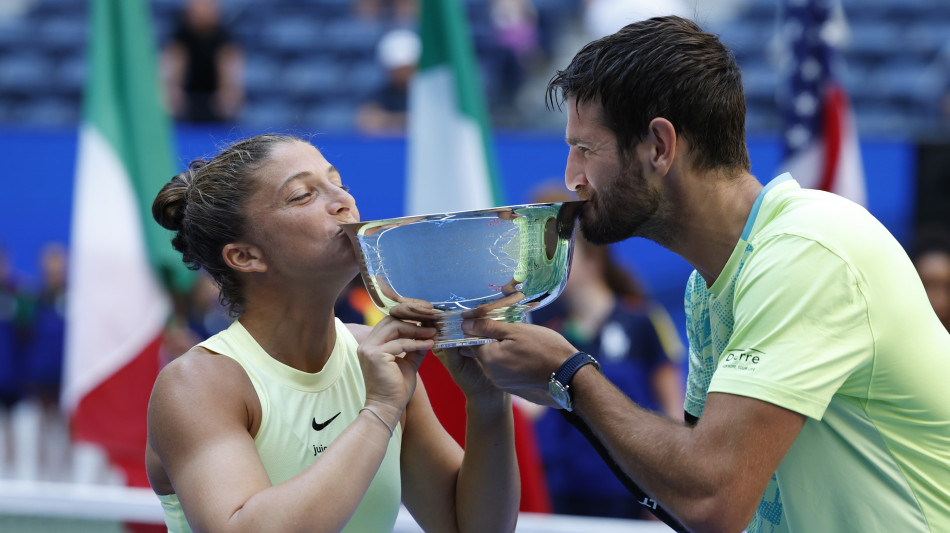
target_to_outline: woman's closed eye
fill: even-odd
[[[290,202],[298,202],[303,201],[309,198],[313,195],[313,191],[301,191],[296,193],[291,197]]]

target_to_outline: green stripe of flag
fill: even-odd
[[[93,0],[91,12],[91,35],[88,54],[90,68],[84,97],[83,120],[98,130],[113,147],[125,167],[137,197],[148,253],[153,266],[177,289],[182,290],[191,284],[193,277],[183,264],[180,256],[169,244],[171,235],[151,219],[151,203],[158,191],[175,173],[171,122],[161,103],[159,90],[156,46],[147,3],[140,0]]]
[[[441,69],[447,70],[450,75],[456,112],[462,117],[470,119],[478,129],[481,146],[475,148],[482,154],[487,175],[480,178],[486,180],[491,193],[493,206],[504,204],[504,195],[499,181],[492,137],[487,116],[483,87],[477,68],[471,34],[464,10],[464,2],[456,0],[422,0],[420,4],[420,33],[422,48],[417,79],[423,79]],[[443,138],[454,135],[452,131],[413,131],[410,126],[410,142],[424,143],[434,150],[457,139]],[[436,183],[440,180],[463,179],[469,169],[458,172],[451,168],[443,168],[438,178],[430,178]],[[419,105],[428,105],[435,99],[445,99],[447,95],[428,94],[411,101]],[[426,182],[418,176],[409,176],[418,184]],[[410,109],[410,119],[419,109]],[[441,210],[435,206],[428,211],[432,212]],[[484,204],[472,208],[491,207]]]

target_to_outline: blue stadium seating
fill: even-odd
[[[382,82],[385,75],[375,60],[375,48],[382,34],[400,22],[357,18],[351,0],[221,0],[223,18],[247,54],[246,86],[248,103],[241,120],[254,125],[306,124],[310,120],[335,129],[352,126],[352,112],[373,88]],[[878,132],[901,134],[932,122],[941,96],[946,91],[950,75],[950,4],[947,0],[841,0],[851,27],[851,41],[843,54],[842,81],[850,93],[862,127]],[[83,56],[87,34],[87,0],[34,0],[23,15],[0,20],[0,121],[35,120],[44,124],[69,123],[78,118],[80,94],[86,71]],[[771,53],[779,8],[779,0],[747,0],[735,18],[710,28],[731,47],[744,71],[750,131],[771,131],[781,126],[775,93],[782,83]],[[491,106],[502,105],[510,78],[507,52],[497,44],[490,16],[490,0],[463,0],[469,18],[482,77]],[[544,22],[542,38],[558,37],[552,30],[577,17],[584,3],[580,0],[532,0]],[[167,42],[183,0],[149,0],[159,45]],[[497,111],[511,122],[510,109]]]

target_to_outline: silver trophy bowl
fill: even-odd
[[[362,279],[375,305],[385,313],[401,302],[411,299],[426,300],[442,312],[437,319],[436,348],[442,348],[485,344],[493,339],[468,337],[462,332],[461,323],[465,318],[487,318],[509,322],[524,322],[527,313],[554,300],[564,288],[570,269],[575,222],[583,201],[518,205],[479,210],[415,216],[342,224],[358,254]]]

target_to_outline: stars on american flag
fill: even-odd
[[[787,85],[789,92],[783,100],[783,111],[786,126],[785,135],[786,157],[793,157],[795,153],[809,146],[821,132],[821,105],[823,92],[832,76],[832,64],[834,52],[832,38],[837,31],[831,26],[836,23],[831,2],[827,0],[788,0],[784,25],[782,29],[791,57],[790,81]]]

